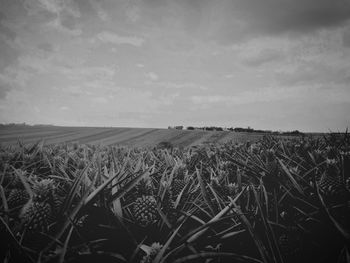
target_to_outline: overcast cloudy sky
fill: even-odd
[[[138,0],[0,0],[0,122],[48,123],[62,125],[165,127],[169,125],[213,125],[280,130],[327,131],[344,131],[350,124],[350,0]]]

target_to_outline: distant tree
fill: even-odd
[[[187,130],[194,130],[195,128],[191,126],[189,126],[188,125]]]
[[[292,130],[294,131],[284,132],[281,134],[288,135],[304,135],[304,133],[303,133],[298,130]]]
[[[233,129],[235,132],[243,132],[246,130],[243,128],[237,127]]]
[[[254,129],[248,126],[247,131],[248,132],[253,132],[254,130]]]

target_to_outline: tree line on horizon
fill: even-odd
[[[172,129],[183,130],[183,129],[190,130],[194,130],[215,131],[227,131],[238,132],[259,133],[272,134],[279,135],[283,134],[284,135],[302,135],[305,133],[298,131],[300,130],[286,131],[276,131],[268,130],[254,129],[250,127],[245,128],[239,127],[234,127],[236,128],[231,127],[227,128],[226,126],[225,128],[218,126],[207,126],[199,127],[189,126],[185,127],[180,125],[178,126],[168,126],[168,129]]]

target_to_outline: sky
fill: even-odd
[[[316,131],[344,131],[350,124],[350,0],[111,0],[0,0],[0,123],[18,122],[78,126],[166,127],[174,125],[195,126],[250,127],[258,129]]]

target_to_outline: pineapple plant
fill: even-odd
[[[36,201],[43,202],[47,201],[45,202],[51,201],[51,200],[55,194],[55,185],[53,180],[51,179],[43,179],[39,181],[35,181],[32,188],[34,196],[34,200]]]
[[[20,169],[16,169],[14,173],[9,175],[11,179],[10,180],[9,188],[16,188],[23,189],[23,185],[22,182],[20,178],[20,176],[26,177],[27,176],[27,172]]]
[[[227,196],[224,194],[226,194],[224,190],[224,186],[220,184],[219,179],[216,177],[212,177],[210,183],[212,187],[215,191],[215,192],[221,196]]]
[[[43,179],[39,181],[36,180],[33,185],[32,189],[35,197],[39,201],[45,201],[47,198],[48,200],[53,193],[54,189],[53,183],[54,184],[53,180],[51,179]]]
[[[157,222],[158,218],[157,202],[155,198],[152,196],[148,195],[148,196],[144,195],[141,197],[137,198],[135,202],[134,201],[133,210],[135,219],[138,224],[144,227],[148,226]]]
[[[55,155],[52,157],[51,164],[53,169],[57,169],[61,166],[63,166],[65,161],[63,157],[60,155]]]
[[[60,208],[61,208],[62,202],[61,198],[57,195],[56,188],[57,188],[52,179],[43,179],[40,181],[35,181],[33,187],[33,201],[35,202],[48,204],[51,207],[52,211],[51,215],[53,220],[55,215],[58,213]]]
[[[218,195],[224,198],[225,198],[228,196],[234,196],[238,190],[238,185],[237,187],[236,183],[231,183],[227,184],[224,179],[226,176],[222,174],[218,175],[220,176],[214,177],[212,175],[211,180],[211,182],[210,183],[212,187]]]
[[[85,168],[87,165],[87,164],[84,158],[80,158],[77,163],[77,169],[81,170]]]
[[[340,176],[333,177],[326,174],[323,174],[318,182],[318,186],[322,194],[326,196],[327,197],[333,198],[344,197],[348,196],[350,194],[347,188],[346,189],[346,184],[342,179]]]
[[[298,255],[302,248],[301,241],[299,234],[292,230],[289,230],[284,233],[280,234],[278,238],[278,243],[282,256],[286,258],[294,258]]]
[[[73,261],[75,256],[86,258],[97,255],[92,261],[102,260],[103,252],[112,252],[125,258],[124,262],[135,261],[146,263],[154,261],[162,247],[161,243],[151,243],[157,241],[167,241],[174,231],[174,224],[181,221],[178,231],[168,248],[176,253],[160,260],[167,261],[180,257],[188,260],[194,252],[186,246],[177,246],[189,236],[194,249],[200,253],[213,252],[234,253],[251,256],[250,245],[254,245],[247,231],[242,231],[247,219],[252,226],[251,230],[261,237],[262,248],[267,248],[266,262],[274,262],[274,249],[280,248],[282,259],[277,261],[292,262],[305,261],[309,253],[316,258],[316,252],[330,251],[329,262],[333,262],[344,247],[343,237],[328,223],[324,224],[322,220],[327,220],[316,197],[314,184],[306,185],[315,178],[319,189],[334,219],[348,232],[349,226],[348,204],[338,202],[340,192],[350,193],[350,179],[344,166],[348,156],[339,154],[339,150],[350,152],[344,145],[327,149],[322,140],[317,144],[296,138],[289,143],[273,138],[267,138],[260,144],[228,144],[224,146],[209,145],[186,151],[175,149],[171,152],[155,151],[150,152],[140,149],[102,148],[76,145],[57,145],[45,153],[28,151],[32,156],[25,168],[21,165],[24,154],[18,154],[11,160],[1,157],[6,164],[0,162],[0,182],[10,209],[4,209],[4,203],[0,208],[0,216],[6,224],[0,224],[0,231],[6,241],[10,240],[7,236],[9,228],[23,247],[31,248],[27,252],[33,257],[33,261],[55,261],[61,251],[59,243],[64,243],[67,237],[67,231],[49,248],[52,238],[60,229],[58,218],[61,198],[67,195],[76,181],[77,168],[84,168],[86,160],[90,166],[87,176],[94,182],[95,170],[99,165],[108,172],[113,159],[117,167],[125,167],[125,181],[134,182],[151,166],[153,176],[142,179],[130,192],[124,184],[117,189],[126,190],[116,203],[109,195],[111,190],[108,186],[94,198],[71,220],[77,227],[72,233],[64,260]],[[222,215],[221,222],[208,227],[208,231],[200,231],[203,241],[193,242],[196,238],[192,231],[215,216],[215,209],[227,206],[228,196],[237,197],[237,205]],[[277,224],[271,224],[276,243],[267,244],[269,235],[265,235],[263,216],[266,212],[266,220]],[[90,190],[78,185],[72,203],[67,209],[72,209]],[[19,217],[21,224],[9,213],[17,205],[22,208]],[[201,191],[200,178],[192,175],[199,166],[201,173],[197,175],[202,177],[207,191]],[[292,176],[305,193],[299,196],[295,184],[284,175]],[[25,192],[22,178],[26,180],[33,191]],[[100,178],[93,186],[97,188],[104,182],[102,173]],[[53,180],[47,178],[46,167],[50,166]],[[122,226],[114,218],[116,213],[123,219]],[[247,185],[238,197],[238,186]],[[290,173],[280,165],[276,156],[281,160]],[[158,212],[166,216],[165,225]],[[122,240],[124,247],[114,242],[118,239]],[[101,155],[101,164],[97,164],[97,155]],[[227,262],[218,254],[218,262]],[[217,200],[207,205],[214,196]],[[136,246],[145,242],[152,245]],[[308,158],[309,151],[315,158]],[[294,148],[299,142],[299,151]],[[173,167],[173,172],[169,173],[169,167]],[[45,163],[42,158],[47,158],[49,162]],[[137,254],[139,247],[144,251]],[[111,158],[112,149],[116,155]],[[11,257],[8,262],[16,262]],[[298,200],[292,198],[296,194]],[[14,255],[10,250],[8,255]],[[323,236],[325,241],[320,242]]]
[[[33,192],[33,196],[31,200],[23,207],[20,217],[26,228],[28,230],[31,232],[35,232],[46,231],[50,223],[53,222],[55,214],[56,214],[61,204],[59,199],[55,192],[55,187],[53,179],[43,179],[39,181],[35,180],[32,187]]]
[[[269,161],[266,165],[266,170],[267,170],[269,175],[273,175],[274,176],[278,175],[279,171],[279,168],[277,160],[271,160],[273,161]]]
[[[268,175],[274,175],[272,176],[278,175],[279,171],[279,167],[278,162],[276,159],[276,154],[275,150],[271,149],[268,149],[266,153],[266,168]]]
[[[238,191],[238,187],[236,183],[230,183],[228,184],[223,186],[223,195],[226,196],[232,196],[236,195]]]
[[[155,242],[149,247],[143,246],[144,250],[146,251],[146,255],[141,259],[140,263],[149,263],[153,262],[153,261],[162,248],[163,247],[159,242]]]
[[[136,191],[137,196],[146,196],[153,195],[153,186],[150,177],[145,177],[147,178],[143,178],[136,186],[135,185]]]
[[[181,163],[182,164],[177,165],[175,169],[175,174],[173,175],[177,178],[182,179],[186,176],[187,172],[187,169],[185,164]]]

